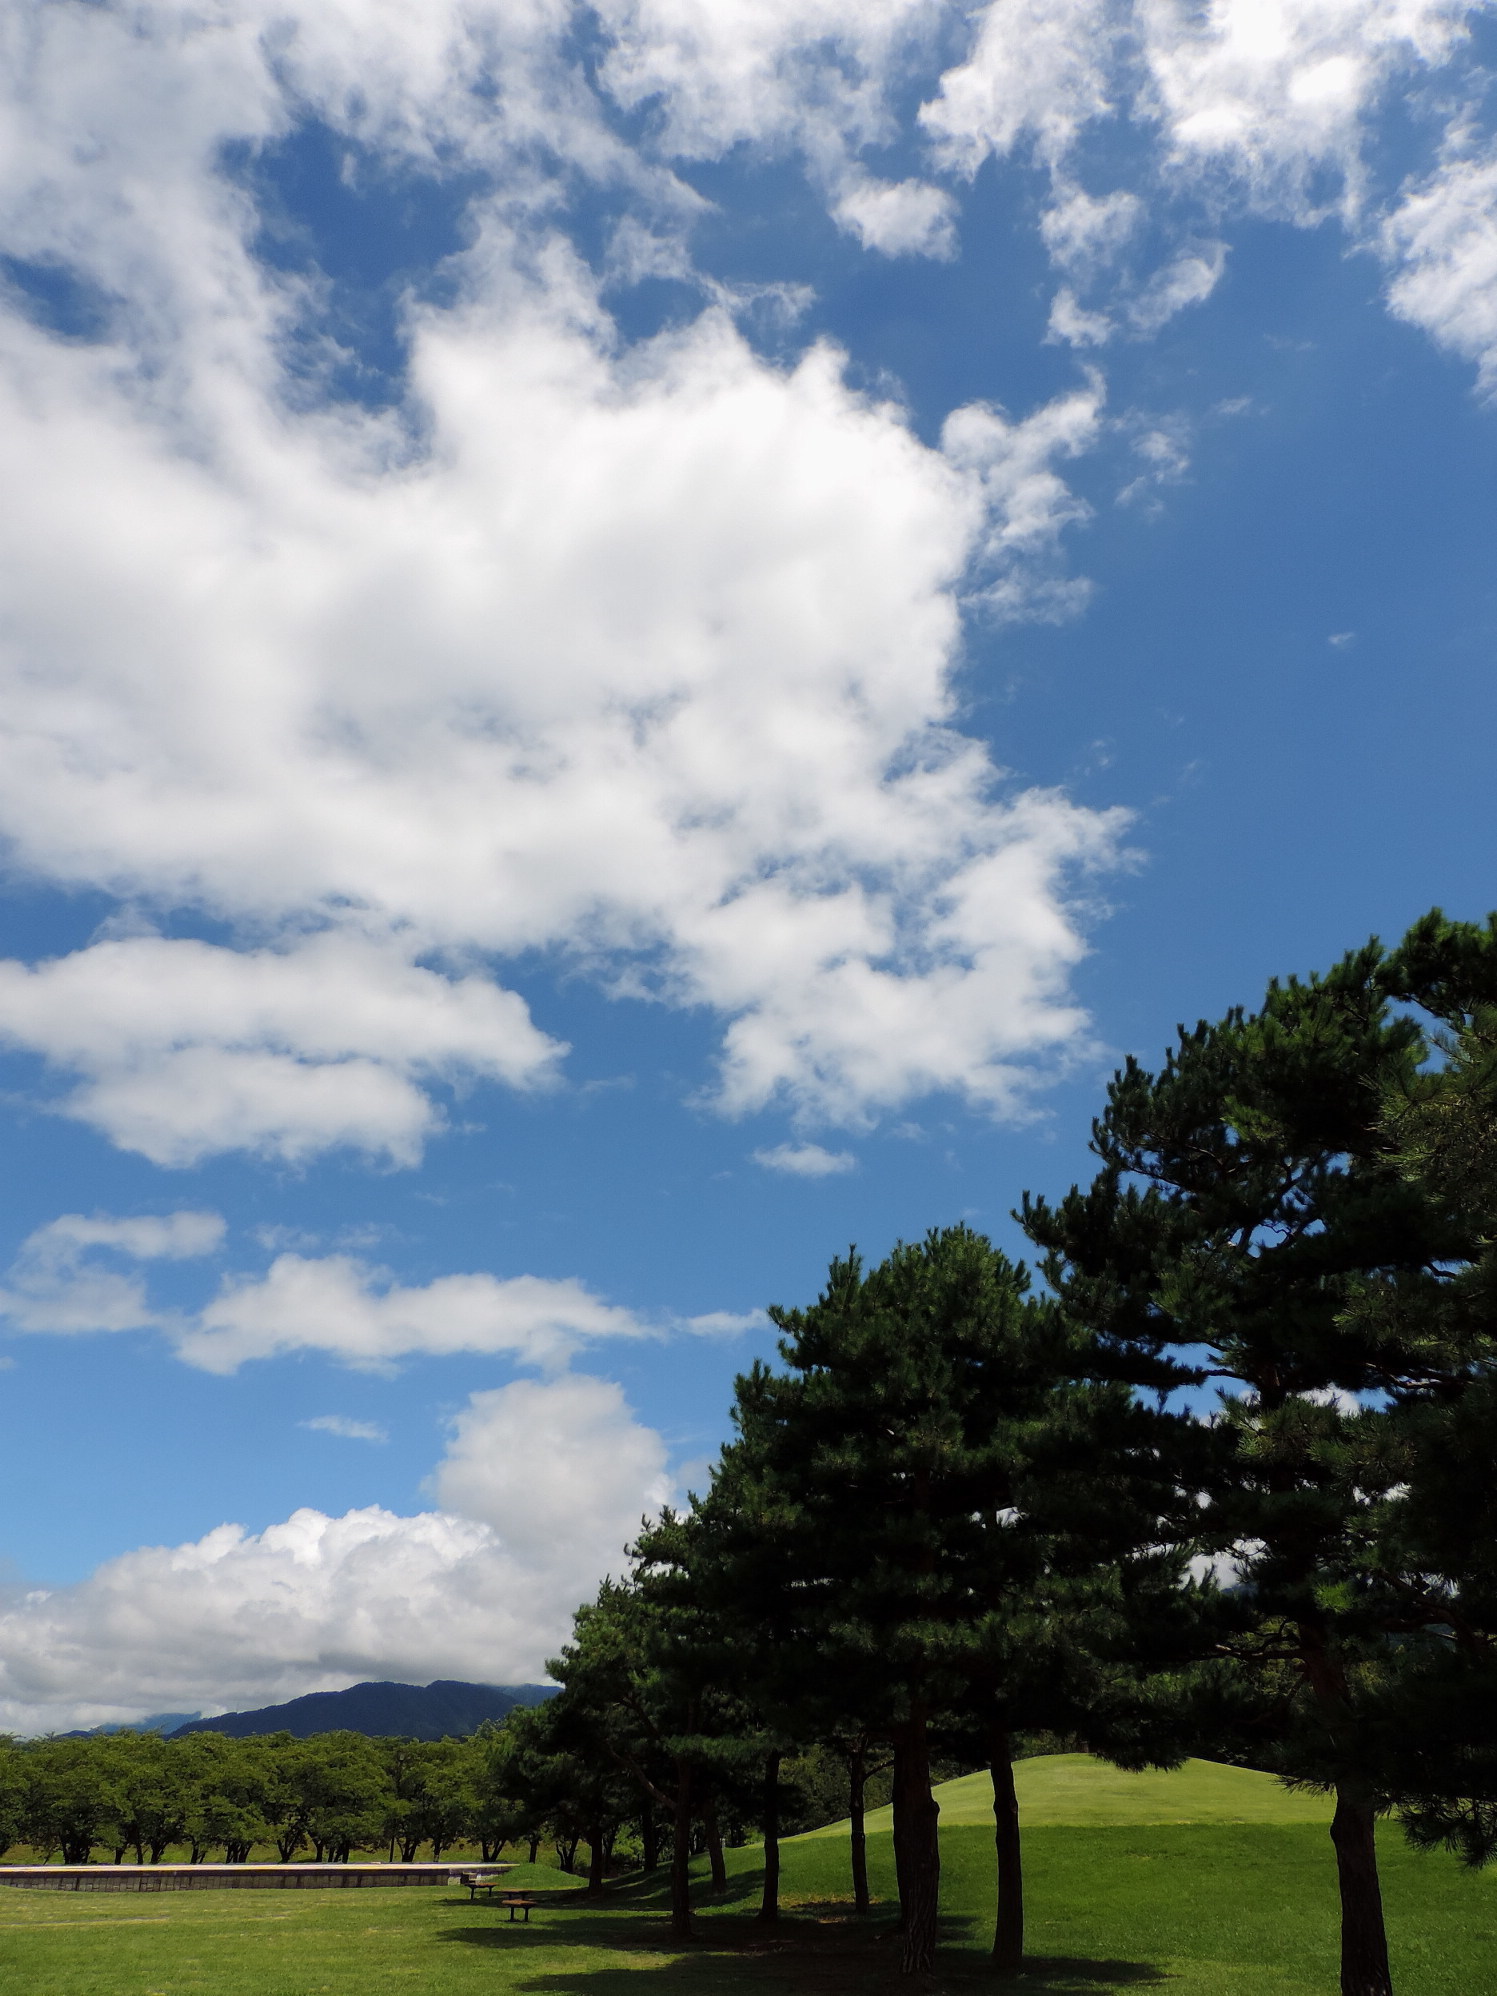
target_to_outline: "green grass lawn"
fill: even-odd
[[[671,1942],[664,1923],[664,1879],[621,1881],[602,1906],[585,1902],[555,1870],[520,1868],[514,1880],[555,1888],[528,1926],[510,1925],[503,1910],[445,1889],[94,1896],[0,1889],[0,1991],[25,1996],[522,1996],[833,1996],[899,1988],[889,1838],[870,1839],[873,1886],[884,1902],[865,1923],[848,1912],[846,1838],[812,1835],[785,1846],[785,1920],[773,1931],[754,1924],[761,1855],[754,1848],[729,1853],[730,1883],[720,1901],[703,1891],[700,1942],[686,1949]],[[1093,1996],[1154,1989],[1181,1996],[1335,1996],[1335,1871],[1324,1824],[1292,1820],[1172,1821],[1180,1789],[1155,1796],[1155,1821],[1097,1821],[1106,1782],[1051,1769],[1054,1806],[1094,1812],[1090,1821],[1040,1823],[1026,1833],[1031,1963],[1026,1985],[1049,1996]],[[1497,1876],[1470,1876],[1449,1859],[1415,1855],[1392,1829],[1383,1835],[1384,1881],[1399,1996],[1478,1996],[1497,1988]],[[943,1831],[943,1957],[926,1991],[966,1990],[985,1980],[993,1888],[991,1831],[950,1820]],[[1207,1767],[1164,1779],[1196,1783],[1204,1805],[1225,1809],[1236,1790]],[[1137,1813],[1139,1790],[1113,1805]]]

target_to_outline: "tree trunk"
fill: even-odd
[[[528,1842],[529,1848],[528,1861],[532,1866],[536,1865],[539,1850],[542,1839],[540,1835],[536,1834],[529,1837]]]
[[[866,1757],[864,1748],[860,1746],[849,1753],[847,1758],[850,1794],[850,1842],[852,1879],[856,1914],[866,1914],[871,1908],[867,1866],[867,1843],[865,1821]]]
[[[692,1770],[689,1762],[683,1759],[677,1763],[677,1779],[673,1813],[673,1837],[671,1879],[671,1924],[673,1933],[684,1940],[694,1938],[691,1910],[689,1865],[692,1824]]]
[[[759,1921],[776,1922],[779,1916],[780,1854],[779,1838],[780,1816],[779,1773],[781,1758],[780,1751],[770,1751],[765,1760],[763,1806],[764,1881]]]
[[[706,1804],[703,1811],[703,1824],[709,1861],[712,1889],[716,1891],[726,1890],[727,1877],[717,1810],[716,1799],[712,1798]]]
[[[928,1973],[934,1969],[938,1930],[940,1859],[938,1832],[939,1806],[931,1791],[927,1724],[923,1701],[918,1701],[895,1743],[893,1804],[896,1862],[899,1868],[904,1941],[902,1967],[904,1973]]]
[[[642,1869],[647,1873],[652,1872],[658,1867],[659,1859],[658,1830],[653,1805],[647,1801],[641,1820]]]
[[[594,1823],[589,1830],[589,1863],[586,1895],[595,1898],[604,1896],[606,1879],[606,1847],[604,1833],[600,1824]]]
[[[1341,1910],[1341,1996],[1393,1996],[1375,1845],[1375,1811],[1361,1784],[1340,1783],[1337,1789],[1337,1803],[1331,1830],[1337,1860]]]
[[[1023,1970],[1024,1940],[1024,1911],[1019,1808],[1014,1781],[1010,1739],[1006,1728],[995,1730],[991,1761],[997,1868],[997,1904],[993,1954],[995,1971],[1002,1977],[1019,1976]]]

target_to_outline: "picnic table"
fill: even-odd
[[[487,1872],[475,1870],[465,1870],[458,1874],[458,1881],[467,1886],[470,1894],[470,1903],[474,1901],[478,1892],[482,1890],[491,1896],[496,1888],[503,1885],[504,1871]]]
[[[471,1904],[481,1890],[492,1899],[497,1888],[500,1892],[499,1904],[509,1909],[510,1923],[514,1923],[517,1911],[523,1914],[524,1923],[528,1924],[529,1914],[536,1902],[533,1894],[523,1890],[505,1888],[503,1872],[464,1871],[459,1874],[459,1882],[468,1886]]]

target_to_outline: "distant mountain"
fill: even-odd
[[[425,1687],[393,1682],[364,1682],[340,1691],[308,1694],[272,1707],[196,1719],[178,1726],[169,1736],[176,1738],[199,1732],[216,1732],[239,1738],[285,1731],[300,1739],[342,1729],[379,1737],[398,1737],[428,1740],[472,1734],[484,1720],[500,1720],[518,1706],[534,1706],[555,1695],[555,1687],[535,1685],[499,1687],[439,1679]]]
[[[108,1736],[124,1731],[153,1732],[168,1736],[197,1720],[200,1714],[194,1713],[167,1713],[152,1715],[133,1722],[102,1724],[93,1728],[65,1733],[58,1736],[66,1739]]]

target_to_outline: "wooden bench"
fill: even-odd
[[[468,1887],[470,1895],[470,1904],[474,1901],[478,1892],[483,1891],[492,1896],[496,1888],[503,1887],[503,1873],[486,1873],[474,1871],[465,1871],[458,1874],[458,1881]]]
[[[528,1924],[529,1914],[536,1902],[531,1894],[521,1891],[510,1891],[502,1895],[499,1903],[509,1909],[509,1923],[514,1923],[516,1912],[523,1912],[524,1923]]]

